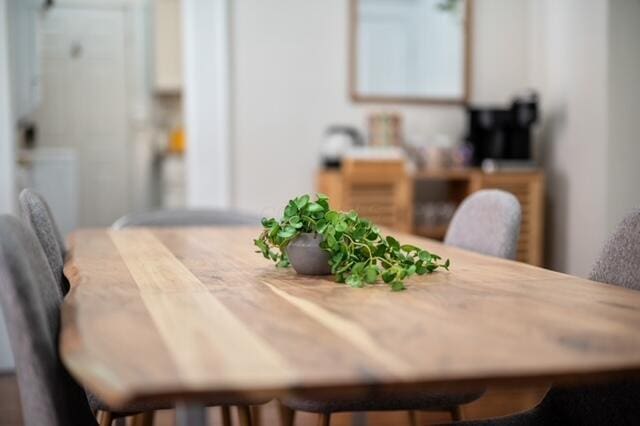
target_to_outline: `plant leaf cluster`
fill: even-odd
[[[329,264],[337,282],[344,283],[357,288],[376,283],[381,280],[389,285],[393,291],[405,290],[404,280],[413,275],[421,275],[431,273],[440,268],[448,270],[450,263],[448,259],[443,262],[440,256],[409,244],[402,244],[390,236],[383,236],[377,226],[362,218],[355,211],[343,212],[331,210],[328,197],[318,193],[315,201],[308,195],[303,195],[289,201],[280,220],[263,218],[262,223],[264,230],[254,242],[264,257],[275,262],[278,267],[289,267],[289,261],[286,255],[286,246],[301,233],[317,233],[323,236],[321,247],[330,254]]]

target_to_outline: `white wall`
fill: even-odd
[[[547,254],[548,265],[555,269],[583,276],[587,275],[607,234],[607,215],[606,196],[607,192],[608,120],[607,106],[608,94],[608,68],[607,64],[608,34],[607,2],[598,0],[567,0],[562,2],[542,0],[531,4],[531,81],[541,92],[543,117],[540,138],[543,148],[542,158],[547,170],[548,211]]]
[[[405,123],[406,134],[411,139],[423,142],[438,133],[446,133],[457,138],[463,135],[465,124],[464,109],[460,107],[353,104],[348,97],[347,82],[348,64],[348,0],[320,0],[310,1],[288,0],[243,0],[232,4],[232,76],[233,164],[234,204],[240,208],[259,211],[278,209],[290,196],[314,190],[314,176],[319,159],[318,152],[323,133],[328,125],[339,123],[352,124],[364,129],[367,114],[374,111],[389,110],[402,112]],[[510,96],[527,85],[526,69],[529,58],[526,52],[529,20],[521,1],[505,0],[476,0],[473,30],[473,81],[472,100],[487,103],[500,103],[508,101]]]
[[[609,92],[609,135],[608,140],[612,148],[608,160],[608,173],[609,179],[607,196],[608,214],[608,229],[612,230],[622,217],[632,209],[640,207],[640,192],[638,185],[640,177],[640,49],[637,45],[640,40],[640,0],[621,0],[609,2],[609,50],[608,59],[610,72],[608,76]]]
[[[528,87],[526,78],[530,65],[529,44],[529,31],[530,21],[528,4],[539,0],[474,0],[473,43],[473,88],[471,102],[485,104],[503,103],[510,100],[514,92]]]
[[[541,0],[530,3],[530,80],[542,93],[543,127],[539,135],[543,148],[543,159],[547,169],[548,206],[547,259],[551,268],[578,275],[587,276],[607,236],[628,211],[640,205],[640,193],[636,187],[640,177],[640,168],[637,164],[640,157],[640,119],[640,50],[636,47],[640,36],[640,0],[567,0],[560,2],[553,0]]]

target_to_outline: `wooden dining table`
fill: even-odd
[[[279,269],[256,252],[252,241],[261,230],[251,227],[82,229],[73,234],[65,271],[72,287],[62,306],[60,353],[65,366],[82,385],[113,406],[156,400],[172,401],[187,418],[189,412],[204,420],[204,404],[217,398],[276,398],[303,392],[317,392],[328,397],[338,392],[365,392],[373,387],[389,389],[465,389],[496,385],[528,386],[551,382],[561,384],[608,380],[640,374],[640,293],[508,260],[489,257],[414,236],[395,234],[400,241],[420,246],[451,260],[451,269],[406,280],[406,291],[392,292],[385,283],[356,288],[336,283],[331,276],[300,276],[290,269]]]

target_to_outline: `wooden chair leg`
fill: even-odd
[[[241,406],[237,406],[239,421],[240,426],[252,426],[251,412],[249,406],[243,405]]]
[[[320,413],[318,417],[318,426],[330,426],[331,413]]]
[[[409,421],[410,426],[418,426],[418,421],[417,416],[418,418],[418,414],[415,410],[411,410],[406,413],[408,413]]]
[[[220,407],[221,411],[221,417],[222,425],[225,426],[230,426],[232,425],[231,420],[231,416],[230,407],[228,406],[222,406]]]
[[[292,409],[284,405],[278,401],[278,405],[280,416],[280,422],[281,426],[293,426],[295,418],[295,411]]]
[[[463,420],[463,414],[461,406],[454,406],[456,407],[452,407],[449,411],[451,415],[451,419],[454,421],[459,421]]]
[[[99,425],[102,426],[111,426],[113,419],[112,413],[108,411],[99,411],[98,413]]]
[[[262,414],[261,410],[261,406],[257,405],[250,407],[251,414],[253,426],[261,426],[262,421],[261,423],[262,418],[261,414]]]
[[[155,412],[153,411],[148,411],[150,412],[145,412],[138,415],[139,419],[139,425],[142,426],[153,426],[154,422],[154,418]]]

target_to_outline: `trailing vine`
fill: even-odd
[[[273,218],[262,218],[264,230],[254,242],[264,257],[275,262],[278,267],[289,267],[289,261],[286,254],[286,246],[302,233],[316,233],[322,235],[323,239],[320,246],[330,254],[329,264],[337,282],[358,288],[381,280],[390,285],[393,291],[405,290],[404,280],[413,275],[422,275],[431,273],[440,268],[448,270],[450,263],[448,259],[443,262],[440,256],[409,244],[400,244],[394,237],[382,235],[379,228],[366,219],[360,218],[355,211],[343,212],[331,210],[328,197],[318,193],[314,202],[309,195],[303,195],[289,201],[280,220]]]

